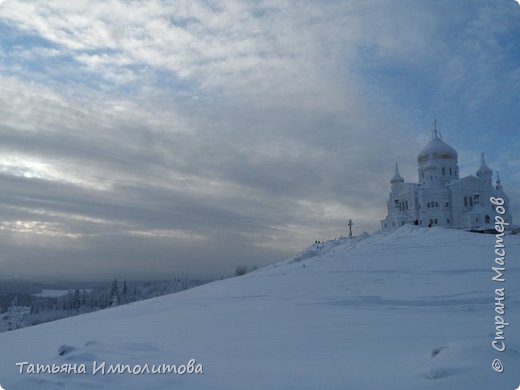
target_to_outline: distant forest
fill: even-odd
[[[0,332],[3,332],[94,311],[177,292],[209,282],[211,280],[192,279],[186,276],[182,276],[169,281],[119,281],[115,279],[110,282],[67,282],[50,284],[26,281],[0,281]]]

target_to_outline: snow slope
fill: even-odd
[[[392,389],[400,390],[447,389],[515,389],[520,383],[520,285],[519,280],[520,236],[507,236],[505,242],[507,253],[505,283],[493,282],[494,236],[435,228],[430,229],[406,226],[396,231],[314,245],[300,256],[237,278],[228,279],[171,295],[10,332],[0,334],[0,383],[6,390],[29,389]],[[84,363],[90,372],[93,362],[140,364],[185,364],[192,358],[203,365],[203,375],[149,374],[20,374],[15,363],[26,361],[33,363]],[[498,287],[506,287],[506,319],[511,325],[504,330],[508,351],[499,353],[490,346],[495,333],[494,289]],[[500,358],[506,368],[501,375],[493,371],[490,364],[494,358]]]

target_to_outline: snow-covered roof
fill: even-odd
[[[442,140],[436,136],[419,152],[417,159],[418,163],[421,163],[429,160],[442,159],[458,159],[458,154],[455,149],[450,146]]]
[[[492,176],[493,172],[486,164],[484,156],[484,153],[482,153],[481,160],[481,165],[476,174],[477,174],[478,177],[487,176]]]
[[[398,183],[396,182],[404,183],[404,180],[402,176],[400,175],[397,162],[396,161],[395,168],[395,172],[393,178],[391,179],[391,183]]]

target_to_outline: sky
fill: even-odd
[[[44,279],[163,279],[179,274],[207,277],[230,276],[238,265],[263,266],[300,251],[313,242],[346,235],[346,220],[354,220],[354,233],[376,231],[386,212],[386,200],[396,160],[406,181],[417,181],[416,155],[431,137],[432,120],[436,119],[444,140],[458,150],[461,175],[474,174],[479,167],[480,153],[485,152],[489,167],[500,172],[503,186],[520,221],[520,113],[518,102],[520,87],[520,5],[513,0],[285,1],[158,1],[80,0],[26,1],[6,0],[0,3],[0,268],[2,277]]]

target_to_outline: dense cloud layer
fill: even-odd
[[[415,181],[415,155],[428,138],[431,119],[439,119],[444,138],[458,150],[463,175],[477,170],[480,151],[486,151],[491,168],[500,169],[504,185],[518,211],[520,191],[517,93],[519,85],[520,7],[513,1],[388,2],[224,1],[74,1],[32,2],[8,0],[0,5],[0,264],[4,276],[95,278],[120,277],[166,277],[176,272],[218,276],[230,274],[238,264],[262,265],[303,248],[308,242],[340,236],[345,230],[345,219],[354,218],[356,231],[376,229],[385,212],[385,201],[393,164],[398,159],[405,179]]]

